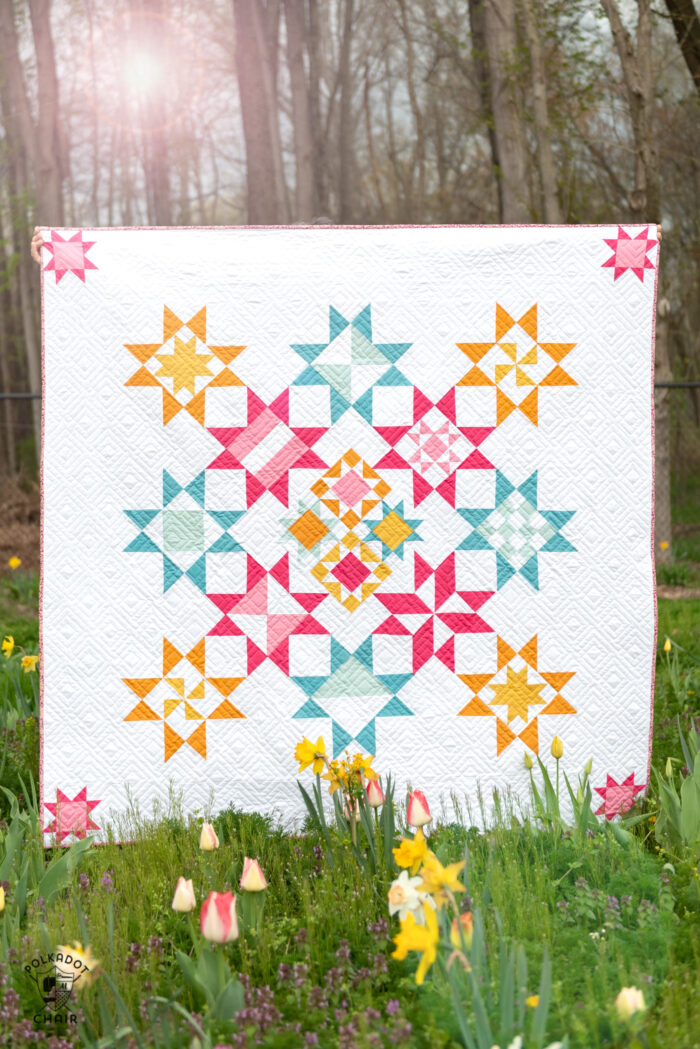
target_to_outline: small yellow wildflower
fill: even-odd
[[[415,875],[429,851],[425,837],[422,830],[418,828],[413,839],[402,838],[398,847],[393,849],[394,858],[398,866],[402,868],[410,868],[411,875]]]
[[[7,563],[10,568],[14,571],[20,567],[22,563],[21,559],[16,556],[12,556]]]
[[[296,745],[294,756],[299,763],[299,772],[302,772],[311,765],[314,775],[319,773],[324,769],[326,752],[325,743],[322,737],[319,737],[315,745],[305,738],[301,742]]]
[[[664,540],[659,543],[659,545],[661,550],[664,551],[668,549],[669,547],[669,542],[665,540]]]
[[[80,942],[74,941],[72,945],[63,945],[56,948],[56,967],[59,971],[72,973],[74,977],[74,985],[80,990],[89,986],[97,978],[99,962],[93,955],[90,946],[83,948]],[[77,962],[82,963],[82,967],[75,964]]]
[[[21,664],[25,674],[36,671],[36,666],[39,661],[39,655],[26,655],[21,659]]]
[[[11,655],[14,648],[14,638],[11,636],[5,636],[0,645],[0,650],[4,655],[6,659],[9,659]]]
[[[539,1001],[539,995],[536,994],[528,996],[525,1000],[525,1005],[532,1008],[537,1008]]]
[[[335,791],[343,787],[347,779],[347,771],[344,762],[334,760],[330,762],[328,770],[321,778],[329,782],[329,794],[333,795]]]
[[[374,755],[369,755],[365,757],[361,754],[356,754],[352,763],[352,770],[363,776],[369,781],[378,780],[380,776],[371,768],[371,764],[374,759]]]
[[[439,908],[448,901],[447,890],[454,892],[464,891],[464,885],[458,880],[458,876],[465,866],[466,860],[444,866],[431,852],[425,860],[422,870],[423,880],[419,890],[431,893]]]
[[[400,933],[392,940],[396,945],[396,950],[392,953],[392,957],[401,960],[405,959],[409,951],[418,951],[422,953],[422,957],[415,975],[416,985],[422,985],[427,971],[436,959],[439,934],[437,918],[433,908],[424,905],[425,925],[418,924],[412,912],[408,913],[406,917],[401,923]]]

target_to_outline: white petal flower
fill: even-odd
[[[409,912],[413,913],[416,921],[420,924],[424,923],[423,910],[423,901],[424,893],[418,893],[418,887],[424,879],[420,876],[409,877],[408,870],[403,870],[397,879],[391,884],[388,895],[390,915],[398,914],[399,920],[404,920]]]

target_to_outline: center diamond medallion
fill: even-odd
[[[331,572],[348,590],[352,591],[365,581],[370,572],[362,562],[353,553],[348,553],[343,559]]]

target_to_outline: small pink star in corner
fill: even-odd
[[[58,788],[56,794],[56,802],[44,802],[45,806],[55,818],[44,829],[44,833],[56,833],[58,844],[62,844],[63,839],[72,833],[79,839],[85,838],[87,830],[101,830],[90,818],[90,812],[101,802],[97,800],[87,800],[87,787],[83,787],[72,800]]]
[[[627,269],[632,270],[643,283],[645,270],[655,268],[653,263],[646,255],[658,242],[649,238],[649,226],[645,227],[638,235],[633,238],[618,224],[618,237],[611,239],[604,238],[605,243],[613,250],[613,255],[601,266],[614,268],[614,280],[618,279]]]
[[[615,815],[623,814],[629,810],[634,803],[635,795],[645,789],[645,784],[638,785],[634,784],[634,773],[632,773],[619,785],[608,773],[605,787],[595,788],[596,792],[605,800],[596,812],[597,815],[604,813],[607,820],[611,820]]]
[[[57,284],[67,272],[75,273],[85,284],[85,271],[89,269],[98,269],[96,265],[87,258],[87,252],[96,242],[86,242],[82,240],[82,230],[67,239],[65,239],[53,229],[50,240],[44,240],[43,246],[53,253],[53,256],[44,268],[46,271],[54,270]]]

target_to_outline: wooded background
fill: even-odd
[[[283,224],[326,216],[339,223],[588,223],[663,222],[663,256],[657,324],[657,380],[700,380],[700,22],[690,0],[518,0],[0,0],[0,394],[40,391],[39,280],[28,246],[33,224],[74,227],[109,225]],[[657,536],[671,537],[669,485],[672,465],[677,496],[682,501],[700,458],[700,389],[657,390]],[[0,400],[0,473],[35,472],[40,420],[40,401],[4,398]]]

